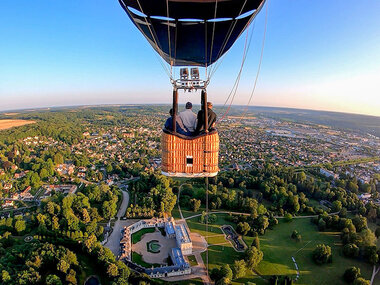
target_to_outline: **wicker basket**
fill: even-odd
[[[216,176],[219,170],[218,165],[219,137],[217,132],[202,135],[197,137],[185,139],[175,135],[163,132],[161,141],[162,155],[162,172],[164,175],[178,177],[211,177]]]

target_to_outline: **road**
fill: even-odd
[[[109,248],[114,254],[116,256],[118,256],[120,252],[120,246],[121,232],[124,227],[132,223],[134,223],[129,220],[120,220],[120,218],[124,216],[125,213],[129,203],[129,193],[126,191],[122,191],[123,197],[122,203],[117,214],[115,223],[113,227],[113,230],[111,234],[108,239],[107,244],[106,242],[105,247]]]
[[[380,270],[380,265],[377,269],[375,264],[373,267],[373,271],[370,282],[371,285],[373,284],[375,277],[378,273]]]

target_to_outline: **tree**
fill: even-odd
[[[46,276],[46,285],[62,285],[62,282],[59,277],[53,274]]]
[[[219,268],[214,268],[211,270],[210,277],[211,279],[215,281],[217,281],[221,279],[222,278],[221,273]]]
[[[190,204],[193,211],[196,212],[198,211],[201,205],[201,201],[194,198],[190,200]]]
[[[337,200],[333,202],[333,208],[334,212],[338,212],[342,209],[342,205],[341,201]]]
[[[360,232],[359,235],[361,239],[361,246],[372,246],[376,244],[376,237],[374,233],[368,228],[366,228]]]
[[[60,164],[64,164],[62,163],[64,162],[62,154],[58,153],[55,155],[54,156],[54,162],[56,165]]]
[[[285,216],[285,222],[291,222],[293,218],[291,214],[290,213],[286,213]]]
[[[316,263],[322,265],[320,264],[328,263],[332,262],[332,256],[331,247],[328,246],[323,244],[320,244],[314,249],[313,254],[313,259]]]
[[[252,270],[254,268],[260,263],[263,258],[263,252],[257,249],[256,247],[252,246],[246,251],[245,258],[245,260],[248,268]]]
[[[322,217],[320,220],[319,218],[318,225],[318,230],[320,231],[324,231],[326,228],[326,223],[323,219]]]
[[[243,235],[244,236],[248,234],[248,233],[251,229],[250,225],[246,222],[239,222],[237,226],[237,232]]]
[[[60,225],[59,224],[59,220],[57,216],[53,216],[52,221],[52,230],[56,231],[57,230],[58,230]]]
[[[343,252],[345,256],[350,257],[358,257],[359,255],[360,250],[358,246],[356,244],[348,243],[343,248]]]
[[[88,224],[91,220],[90,216],[86,208],[83,208],[82,213],[83,218],[83,222],[86,224]]]
[[[374,265],[378,262],[379,258],[377,253],[377,249],[376,246],[366,246],[364,251],[364,255],[366,259],[370,264]]]
[[[363,230],[367,228],[367,219],[364,217],[360,215],[356,215],[352,220],[353,223],[357,231],[357,232],[361,232]]]
[[[296,230],[294,230],[291,236],[291,238],[295,239],[297,242],[301,241],[302,237],[300,233]]]
[[[230,264],[226,264],[222,265],[222,266],[220,270],[222,278],[228,278],[230,281],[233,277],[233,272],[229,265]]]
[[[360,268],[354,267],[349,267],[345,272],[343,276],[344,280],[348,283],[351,283],[360,276]]]
[[[76,285],[77,283],[76,276],[76,272],[72,269],[71,268],[69,272],[66,276],[66,281],[67,281],[72,284]]]
[[[66,273],[70,267],[70,263],[69,265],[65,260],[60,260],[58,264],[57,265],[57,270],[62,271],[60,272]]]
[[[232,264],[233,277],[237,279],[242,277],[246,275],[246,264],[244,260],[235,260],[233,266]]]
[[[107,271],[107,273],[110,277],[114,277],[118,276],[118,268],[116,264],[112,263],[108,266]]]
[[[375,231],[375,234],[378,239],[380,236],[380,227],[377,227]]]
[[[25,230],[26,228],[26,224],[24,220],[17,220],[15,224],[15,230],[19,233]]]
[[[102,208],[103,218],[108,219],[115,216],[117,211],[117,208],[116,203],[111,202],[113,201],[104,201]]]
[[[370,281],[365,279],[361,277],[357,278],[354,282],[353,285],[370,285]]]
[[[2,269],[1,277],[2,281],[6,283],[7,282],[11,280],[11,277],[9,273],[7,272],[9,271],[3,270]]]
[[[88,251],[91,252],[92,252],[93,249],[97,241],[96,236],[93,234],[92,234],[86,239],[85,240],[84,244]]]
[[[255,246],[256,248],[260,250],[260,240],[257,233],[255,231],[254,236],[254,238],[252,242],[251,246]]]
[[[231,284],[231,280],[226,277],[224,277],[221,279],[217,282],[216,281],[216,285],[229,285]]]

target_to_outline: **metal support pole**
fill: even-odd
[[[206,225],[207,241],[206,239],[207,245],[206,257],[207,271],[207,276],[209,276],[209,264],[208,247],[208,223],[209,215],[208,200],[208,196],[209,182],[209,178],[207,177],[205,177],[206,196]]]
[[[201,98],[202,106],[204,113],[204,124],[205,132],[207,133],[209,128],[208,123],[208,116],[207,99],[207,91],[204,89],[203,89],[201,94]]]
[[[178,92],[177,88],[174,88],[173,91],[173,102],[172,111],[173,109],[172,124],[173,124],[172,127],[174,133],[176,133],[177,132],[176,127],[176,119],[178,108]]]

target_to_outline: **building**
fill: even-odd
[[[46,196],[50,194],[50,192],[54,190],[54,191],[63,193],[64,194],[75,194],[75,193],[77,190],[77,186],[75,185],[64,184],[62,185],[44,185],[43,187],[45,188],[45,192],[44,196]]]
[[[175,238],[176,235],[173,222],[171,221],[169,221],[165,223],[165,227],[166,237],[169,238]]]
[[[7,200],[3,202],[2,207],[3,208],[13,207],[14,205],[14,201],[10,200]]]
[[[185,261],[184,256],[192,253],[192,244],[188,230],[185,224],[175,224],[175,220],[171,217],[168,218],[155,218],[148,220],[141,220],[129,226],[124,228],[123,234],[120,243],[120,259],[124,260],[128,266],[140,272],[144,272],[152,278],[157,278],[177,276],[188,274],[191,274],[191,266]],[[157,268],[145,268],[132,262],[132,248],[131,237],[133,233],[137,232],[144,228],[164,228],[166,237],[176,239],[178,247],[172,248],[170,254],[173,264],[172,266],[164,266]]]
[[[369,193],[365,193],[358,195],[358,198],[361,200],[366,200],[371,198],[371,194]]]
[[[10,183],[5,183],[3,187],[3,188],[6,192],[12,189],[13,187],[14,186]]]
[[[24,191],[19,194],[20,199],[25,200],[23,201],[32,200],[34,199],[34,196],[30,193],[31,189],[31,186],[28,186]]]
[[[338,175],[331,171],[321,168],[320,169],[320,173],[325,176],[327,177],[331,177],[335,179],[338,179],[339,177]]]
[[[176,240],[178,248],[180,248],[182,252],[184,255],[188,255],[192,254],[192,243],[190,238],[189,233],[185,224],[180,224],[175,226]]]

